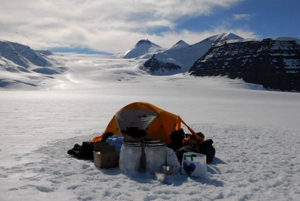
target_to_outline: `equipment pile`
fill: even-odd
[[[206,163],[211,163],[215,155],[215,151],[212,139],[204,140],[205,136],[201,132],[196,133],[178,116],[168,112],[148,103],[141,102],[138,102],[127,105],[116,113],[101,136],[95,137],[91,142],[83,142],[82,146],[75,144],[73,149],[69,150],[68,154],[80,159],[94,160],[95,166],[101,168],[112,168],[119,167],[121,171],[133,171],[148,172],[152,174],[159,174],[168,175],[181,173],[196,177],[205,176],[207,171]],[[185,133],[181,126],[181,122],[185,125],[191,133]]]

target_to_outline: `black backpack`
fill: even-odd
[[[74,145],[73,149],[69,150],[68,151],[67,153],[79,159],[92,160],[93,160],[93,156],[94,144],[93,142],[83,142],[81,146],[77,144]]]
[[[202,142],[197,145],[197,146],[199,153],[201,153],[205,155],[206,155],[207,161],[207,163],[211,163],[212,162],[214,157],[215,157],[216,150],[215,149],[212,145],[213,144],[213,140],[209,139]]]
[[[184,140],[184,133],[183,129],[179,129],[181,130],[175,130],[170,133],[169,137],[171,141],[167,146],[170,148],[172,148],[175,152],[183,146],[182,143],[183,138]]]

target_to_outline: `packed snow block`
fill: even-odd
[[[181,173],[189,176],[196,177],[205,177],[207,173],[206,155],[193,152],[185,152],[183,156],[181,169]]]
[[[103,168],[113,168],[118,166],[117,156],[116,151],[114,147],[115,146],[103,146],[100,151],[95,151],[93,152],[94,156],[94,163],[96,167]]]

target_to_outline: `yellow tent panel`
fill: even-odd
[[[196,136],[199,140],[203,141],[203,139],[198,136],[179,116],[166,111],[151,104],[144,102],[135,102],[128,105],[117,111],[109,123],[106,129],[101,136],[95,137],[92,142],[100,141],[104,133],[111,132],[115,135],[120,135],[122,130],[124,130],[128,127],[137,127],[144,130],[149,134],[151,139],[156,139],[167,144],[170,142],[169,135],[172,131],[181,129],[181,122],[187,127],[192,134]]]

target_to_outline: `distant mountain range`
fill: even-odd
[[[159,52],[151,57],[148,61],[144,63],[144,69],[154,74],[170,74],[183,73],[188,71],[195,61],[206,53],[211,47],[223,44],[230,40],[242,40],[242,38],[236,35],[229,33],[231,34],[222,34],[210,37],[196,44],[190,45],[183,41],[180,41],[170,48],[162,52]]]
[[[266,39],[259,41],[252,39],[245,39],[231,33],[212,36],[196,44],[190,45],[181,40],[169,49],[158,51],[140,67],[153,75],[167,75],[181,73],[188,73],[195,76],[227,76],[232,79],[240,78],[249,83],[260,84],[267,88],[278,89],[285,91],[295,90],[300,91],[300,40],[296,38],[285,37]],[[138,49],[139,42],[136,46]],[[139,55],[140,58],[144,56]],[[150,40],[148,43],[151,44]]]
[[[232,79],[239,78],[250,83],[260,84],[267,88],[289,91],[293,90],[300,91],[300,40],[296,38],[283,37],[277,38],[269,38],[261,41],[250,39],[244,39],[232,33],[214,35],[191,46],[182,39],[168,49],[162,47],[148,40],[141,40],[132,48],[120,56],[127,59],[140,59],[145,62],[139,68],[153,75],[169,75],[181,73],[185,73],[194,76],[226,76]],[[68,69],[61,65],[51,57],[52,51],[34,50],[27,46],[21,44],[0,40],[0,87],[4,87],[13,83],[21,83],[33,86],[35,82],[39,82],[46,79],[53,79],[55,74],[62,74]]]

